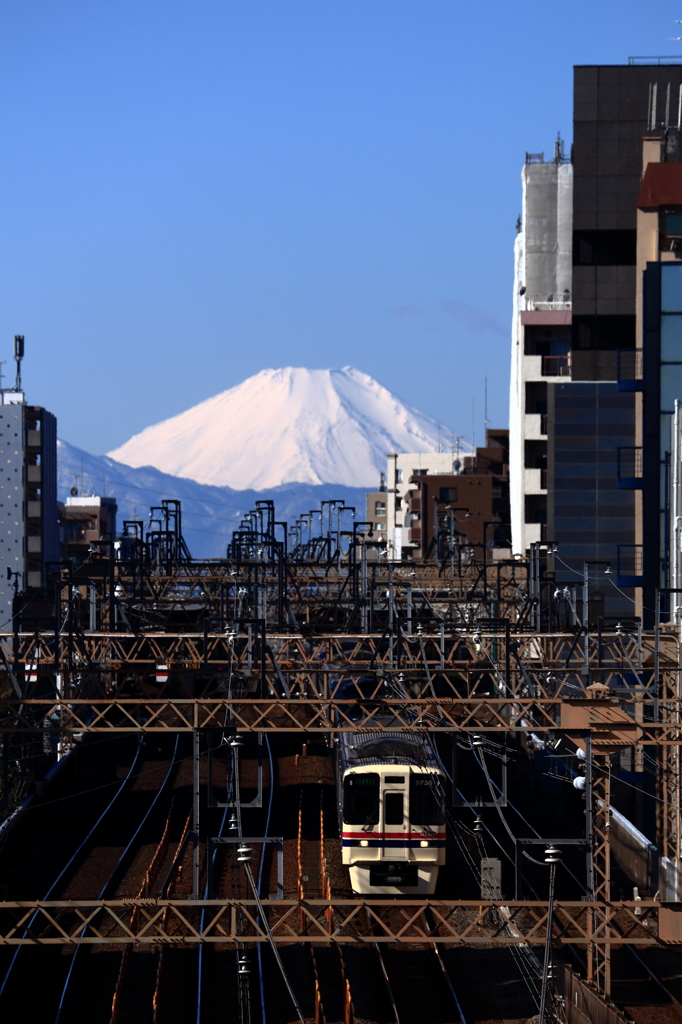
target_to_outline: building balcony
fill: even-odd
[[[619,489],[643,489],[643,463],[641,447],[618,447],[617,482]]]
[[[542,377],[570,377],[571,372],[569,355],[549,355],[547,356],[542,356]]]
[[[643,585],[643,556],[642,545],[618,545],[617,552],[617,585],[623,587],[638,587]]]
[[[524,545],[527,549],[532,543],[540,543],[543,539],[543,529],[546,533],[546,524],[536,523],[524,523],[523,531],[524,535]]]
[[[523,365],[523,378],[527,381],[541,381],[561,377],[571,378],[571,355],[544,356],[540,355],[525,355]]]
[[[547,493],[547,470],[540,468],[524,468],[524,495],[538,495]]]
[[[622,392],[635,392],[643,390],[643,354],[641,349],[618,350],[618,366],[617,370],[618,390]]]
[[[542,293],[530,294],[526,293],[523,297],[525,301],[524,308],[528,311],[570,311],[572,308],[571,293],[567,290],[560,293]]]
[[[538,413],[527,413],[525,416],[525,429],[524,436],[526,440],[545,440],[547,435],[547,415]]]

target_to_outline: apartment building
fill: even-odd
[[[547,538],[548,381],[570,378],[571,325],[573,168],[558,139],[552,161],[545,162],[544,153],[528,154],[522,172],[522,213],[515,248],[514,303],[510,389],[510,509],[514,551],[524,554],[532,544]]]
[[[476,449],[476,456],[465,456],[458,473],[421,473],[410,476],[406,500],[407,543],[412,558],[422,560],[443,558],[446,552],[469,548],[484,550],[489,558],[510,556],[509,503],[509,431],[488,429],[486,433],[486,445]]]
[[[99,542],[113,542],[116,537],[116,524],[117,504],[115,498],[90,495],[72,494],[66,500],[62,513],[63,547],[64,558],[78,564],[82,563],[88,555],[91,545],[95,544],[100,555],[110,556],[111,552]]]
[[[407,529],[410,524],[410,518],[407,514],[406,498],[413,478],[428,475],[446,475],[459,472],[465,457],[454,453],[392,453],[388,455],[385,498],[386,502],[386,532],[388,557],[394,561],[412,557],[412,542],[408,539]]]
[[[17,591],[29,596],[44,587],[47,563],[59,561],[60,556],[57,505],[57,473],[56,418],[44,408],[26,404],[24,393],[17,389],[0,391],[0,448],[2,455],[0,473],[0,611],[6,628],[12,621],[13,596]]]
[[[670,400],[677,386],[673,369],[661,370],[662,348],[645,340],[660,331],[669,289],[654,263],[675,265],[676,196],[660,188],[663,173],[675,178],[679,166],[682,63],[631,61],[628,65],[574,68],[574,137],[571,166],[559,150],[547,178],[557,175],[557,189],[543,185],[541,158],[528,155],[524,173],[524,224],[517,240],[510,421],[511,518],[514,551],[524,553],[532,541],[546,539],[559,546],[553,563],[557,584],[577,583],[586,562],[598,563],[604,586],[595,595],[607,616],[650,615],[654,581],[666,579],[666,462],[670,457]],[[557,289],[545,303],[537,302],[537,273],[548,273],[547,286],[555,279]],[[676,165],[674,170],[652,172],[642,195],[650,163]],[[571,230],[568,236],[566,206],[569,193]],[[566,237],[570,237],[570,262],[565,259]],[[643,435],[649,431],[648,460]],[[558,185],[563,170],[566,188]]]
[[[386,540],[387,534],[387,494],[385,485],[377,491],[367,492],[366,501],[366,521],[370,524],[375,536],[374,540]]]

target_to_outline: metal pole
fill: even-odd
[[[593,850],[593,823],[592,819],[593,809],[593,782],[591,733],[586,733],[584,738],[586,759],[585,796],[586,803],[585,814],[586,862],[587,867],[586,874],[587,899],[594,900],[594,873]]]
[[[394,594],[393,581],[393,563],[389,561],[388,570],[388,616],[389,638],[389,667],[393,669],[394,661],[394,630],[393,607]]]
[[[89,607],[89,629],[92,633],[96,631],[96,585],[93,580],[88,583]]]
[[[671,504],[672,520],[670,533],[672,538],[671,569],[669,587],[676,589],[679,585],[679,542],[680,520],[679,493],[679,472],[680,454],[679,445],[680,401],[676,399],[674,404],[673,425],[671,442],[672,474],[672,497]],[[677,625],[680,619],[677,599],[675,599],[673,620]]]
[[[661,692],[660,667],[660,631],[661,609],[661,590],[657,588],[655,594],[655,617],[654,640],[653,704],[652,712],[654,721],[658,721],[659,717]]]
[[[368,631],[367,600],[367,587],[368,583],[367,570],[367,548],[365,539],[363,535],[361,547],[361,630],[365,635]]]
[[[560,855],[559,851],[553,847],[549,847],[546,851],[545,861],[549,863],[550,869],[547,919],[543,977],[542,982],[540,1005],[538,1019],[538,1024],[545,1024],[546,1018],[545,1013],[548,984],[552,977],[551,963],[552,953],[552,927],[553,905],[556,870],[556,865]]]
[[[586,685],[589,679],[589,644],[590,640],[589,633],[589,563],[585,561],[583,575],[583,616],[584,638],[584,654],[583,675]]]
[[[200,731],[195,728],[193,732],[193,828],[194,838],[193,842],[192,887],[192,899],[199,899],[199,874],[200,852],[199,840],[200,818]]]

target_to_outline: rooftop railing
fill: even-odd
[[[525,294],[525,310],[528,311],[536,310],[541,311],[550,311],[554,310],[567,311],[572,309],[571,293],[567,291],[559,293],[541,293]]]

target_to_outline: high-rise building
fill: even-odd
[[[586,562],[611,564],[600,592],[593,593],[592,614],[651,616],[655,588],[666,582],[670,416],[672,397],[682,398],[674,367],[678,356],[682,363],[682,337],[666,347],[652,339],[672,311],[664,308],[668,291],[661,284],[674,274],[664,263],[678,264],[675,215],[682,198],[659,187],[664,175],[668,184],[682,175],[680,125],[682,118],[682,63],[630,61],[629,65],[574,68],[574,140],[572,149],[571,258],[567,265],[562,244],[559,189],[541,189],[542,161],[528,157],[524,175],[524,221],[517,245],[510,432],[513,546],[523,553],[532,541],[544,538],[558,545],[554,568],[558,584],[578,583]],[[560,308],[561,295],[548,292],[545,303],[537,301],[533,276],[544,263],[564,288],[565,305]],[[548,176],[561,174],[560,151]],[[670,165],[665,172],[648,170],[653,162]],[[536,239],[546,225],[548,233],[539,247]],[[532,475],[539,467],[541,487]]]
[[[59,561],[60,556],[59,531],[57,511],[57,471],[56,418],[42,407],[27,405],[21,390],[1,390],[0,395],[0,584],[0,613],[6,629],[12,622],[14,594],[20,592],[29,597],[44,586],[47,563]]]
[[[572,167],[559,138],[552,162],[545,162],[543,153],[527,154],[522,174],[522,210],[515,248],[514,305],[510,405],[510,506],[514,551],[524,554],[532,544],[547,539],[547,481],[548,383],[570,377],[571,321]]]

